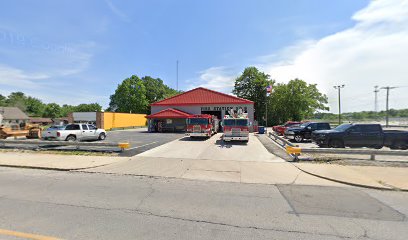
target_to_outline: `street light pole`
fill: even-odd
[[[334,86],[333,87],[338,90],[338,101],[339,117],[339,126],[341,123],[341,88],[344,88],[345,86],[345,84],[340,85]]]
[[[386,127],[390,126],[389,125],[389,90],[392,89],[397,88],[398,87],[394,87],[386,86],[388,87],[383,87],[380,89],[386,89]]]

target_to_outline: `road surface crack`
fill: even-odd
[[[351,239],[352,237],[329,233],[322,233],[310,232],[298,230],[290,230],[279,228],[272,228],[253,226],[246,226],[214,221],[194,219],[168,215],[154,213],[150,211],[147,211],[136,208],[137,209],[121,208],[114,208],[98,207],[83,205],[79,205],[63,203],[59,203],[43,201],[35,201],[31,200],[15,199],[2,196],[1,198],[15,201],[30,202],[44,204],[49,204],[59,206],[63,206],[81,208],[96,210],[115,211],[122,211],[128,213],[130,212],[133,213],[146,216],[152,216],[154,217],[170,219],[182,221],[195,223],[208,224],[219,226],[229,227],[241,229],[248,229],[266,231],[280,232],[289,233],[303,234],[324,236],[329,237],[337,237],[345,239]],[[154,193],[154,189],[152,187],[152,191],[138,204],[140,206],[143,202],[146,199],[152,194]]]

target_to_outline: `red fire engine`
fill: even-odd
[[[199,115],[194,115],[190,117],[187,118],[187,121],[186,136],[195,137],[211,137],[212,135],[217,133],[219,128],[219,121],[217,117],[212,115],[206,114],[201,114]]]
[[[245,112],[244,114],[240,108],[237,113],[232,110],[230,110],[230,115],[225,115],[222,123],[224,135],[223,133],[223,140],[226,141],[230,141],[235,140],[247,142],[249,141],[249,128],[250,124],[249,121],[248,116]]]

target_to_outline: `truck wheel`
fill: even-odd
[[[106,138],[106,137],[105,133],[100,133],[98,139],[101,140],[105,140]]]
[[[396,149],[407,150],[408,148],[408,144],[402,141],[397,141],[399,142],[394,143],[393,148],[390,149]]]
[[[329,146],[332,148],[344,148],[344,143],[340,140],[332,140],[331,142],[330,140]]]
[[[300,135],[295,135],[294,140],[298,143],[302,142],[303,141],[303,137]]]
[[[71,142],[76,141],[76,136],[72,135],[70,135],[66,138],[66,142],[67,141]]]

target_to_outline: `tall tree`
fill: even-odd
[[[13,107],[17,107],[21,110],[25,112],[26,110],[26,104],[25,102],[27,98],[23,92],[12,92],[8,97],[6,101],[7,106]]]
[[[233,88],[233,93],[239,97],[247,99],[255,102],[255,116],[259,123],[262,122],[265,116],[265,111],[267,98],[266,93],[266,86],[271,85],[275,82],[269,78],[270,76],[260,71],[255,67],[247,67],[239,77],[235,81],[234,90]]]
[[[146,89],[146,99],[148,103],[148,104],[145,110],[145,113],[150,113],[150,104],[164,99],[175,95],[180,93],[180,92],[171,88],[164,84],[162,80],[159,78],[153,78],[149,76],[146,76],[142,78],[143,83]]]
[[[42,116],[43,110],[44,112],[45,105],[41,100],[28,96],[25,101],[26,108],[26,112],[31,116]]]
[[[7,101],[6,97],[0,94],[0,106],[6,106],[6,99]]]
[[[78,106],[74,107],[74,110],[77,112],[100,112],[102,110],[102,106],[97,103],[92,103],[88,104],[79,104]]]
[[[118,86],[114,94],[110,96],[110,102],[108,110],[110,111],[121,112],[144,113],[148,105],[148,102],[146,96],[146,89],[141,79],[135,75],[130,76],[132,77],[126,79],[120,84]]]
[[[58,104],[54,103],[50,103],[46,105],[43,113],[43,117],[56,118],[61,116],[61,108]]]
[[[268,124],[279,124],[289,120],[298,121],[312,117],[315,112],[319,110],[330,110],[327,106],[328,101],[326,96],[318,91],[316,84],[308,84],[304,81],[299,79],[295,79],[284,85],[283,83],[275,85],[272,93],[268,99]]]

